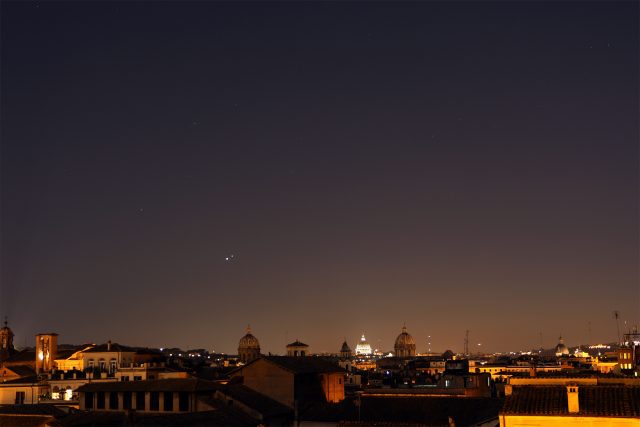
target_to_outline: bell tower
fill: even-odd
[[[36,373],[49,372],[53,369],[54,361],[57,355],[57,338],[58,334],[54,333],[48,333],[44,334],[40,334],[36,335]]]
[[[0,330],[0,362],[2,362],[11,356],[14,351],[13,340],[14,335],[12,331],[8,326],[8,321],[6,315],[4,321],[4,326]]]

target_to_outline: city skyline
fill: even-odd
[[[618,342],[616,338],[599,340],[594,338],[577,341],[573,341],[561,333],[553,339],[548,339],[538,331],[538,344],[525,345],[520,348],[513,348],[496,350],[488,347],[486,343],[478,341],[470,330],[463,331],[462,340],[459,347],[455,345],[441,349],[437,340],[437,336],[427,334],[424,339],[414,335],[412,330],[407,329],[416,341],[417,353],[423,354],[432,353],[436,354],[451,351],[458,354],[464,354],[464,340],[468,337],[469,354],[524,353],[541,349],[548,350],[553,348],[561,341],[571,347],[581,348],[585,346],[608,344]],[[363,331],[356,337],[344,336],[337,341],[339,345],[334,348],[326,348],[318,349],[313,343],[313,339],[307,339],[295,334],[294,338],[286,331],[285,336],[281,339],[281,343],[274,343],[264,342],[251,326],[247,325],[243,332],[249,332],[258,338],[263,352],[267,354],[286,354],[286,345],[295,341],[301,341],[310,346],[311,354],[337,354],[344,340],[355,351],[356,345],[361,342],[362,337],[366,336],[366,342],[370,344],[373,350],[385,354],[393,351],[394,342],[399,332],[391,337],[381,337],[375,334],[369,334]],[[151,345],[144,343],[135,343],[118,341],[115,337],[110,336],[103,340],[87,339],[80,342],[67,342],[64,338],[64,333],[55,332],[61,336],[61,343],[75,345],[92,343],[97,345],[109,341],[136,347],[159,348],[178,348],[185,350],[202,348],[208,351],[225,354],[237,354],[237,344],[229,343],[225,345],[192,345],[188,343],[180,345],[169,343],[163,343]],[[633,332],[637,333],[638,327],[624,322],[624,329],[620,330],[622,340],[624,334]],[[33,343],[25,338],[16,337],[16,343],[19,348],[33,347]],[[397,330],[403,331],[404,327]],[[589,336],[589,330],[585,334]],[[232,330],[228,327],[227,332]],[[469,336],[465,336],[468,331]],[[453,342],[449,340],[445,342]]]
[[[267,352],[282,353],[285,344],[299,338],[315,352],[338,352],[342,339],[366,334],[371,344],[388,351],[404,323],[424,352],[430,335],[433,351],[461,351],[466,330],[488,352],[520,351],[538,347],[552,348],[561,334],[568,345],[616,341],[615,309],[621,313],[620,330],[640,324],[638,153],[639,33],[637,2],[314,3],[223,3],[1,2],[0,316],[7,315],[18,345],[32,345],[36,332],[55,331],[64,343],[116,341],[127,345],[205,348],[232,354],[248,323]]]

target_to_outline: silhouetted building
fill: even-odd
[[[242,377],[242,383],[249,388],[293,409],[296,405],[310,402],[331,402],[336,403],[344,400],[344,381],[345,371],[336,364],[326,360],[316,357],[265,356],[237,369],[232,373],[232,377]]]
[[[352,357],[352,351],[348,345],[345,339],[340,350],[340,357],[344,359],[347,359]]]
[[[4,325],[0,330],[0,363],[7,359],[15,353],[13,342],[14,335],[12,331],[8,326],[8,322],[5,316]]]
[[[294,341],[296,342],[291,343],[286,346],[288,356],[293,356],[295,357],[300,356],[307,356],[310,354],[308,349],[309,347],[307,344],[303,343],[298,340]]]

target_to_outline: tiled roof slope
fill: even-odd
[[[277,401],[274,400],[241,384],[228,384],[220,388],[221,393],[241,402],[262,414],[263,416],[267,417],[283,415],[288,415],[293,412],[290,408]]]
[[[105,343],[96,346],[86,351],[86,353],[107,352],[135,352],[136,350],[135,348],[126,346],[116,343]]]
[[[506,397],[501,414],[506,415],[544,415],[567,416],[618,417],[640,417],[640,387],[634,386],[582,386],[578,386],[579,413],[569,414],[568,410],[567,391],[566,386],[514,386],[512,394]]]
[[[20,351],[14,354],[5,361],[10,363],[13,362],[35,362],[36,354],[34,349],[28,349]]]
[[[10,366],[6,368],[18,375],[22,377],[36,375],[36,371],[29,366],[27,365],[16,365],[14,366]]]
[[[362,397],[360,409],[356,406],[355,402],[346,400],[337,404],[322,402],[315,402],[299,407],[299,415],[301,420],[322,423],[337,423],[341,426],[385,426],[389,427],[404,426],[449,426],[449,416],[454,421],[456,426],[473,426],[482,424],[492,420],[498,425],[498,413],[503,403],[503,399],[492,398],[424,397]]]

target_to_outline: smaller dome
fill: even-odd
[[[342,345],[341,350],[340,350],[342,353],[351,352],[351,350],[346,341],[347,340],[345,340]]]
[[[260,347],[259,342],[257,338],[251,334],[251,330],[250,327],[247,327],[247,333],[240,339],[239,344],[239,348],[244,349],[259,349]]]
[[[415,346],[416,344],[414,339],[407,331],[407,330],[406,326],[403,326],[401,334],[400,333],[396,339],[395,344],[396,349],[397,348],[402,348],[410,346]]]
[[[559,342],[555,348],[555,355],[559,357],[569,355],[569,350],[563,341],[563,339],[560,335],[559,340]]]

